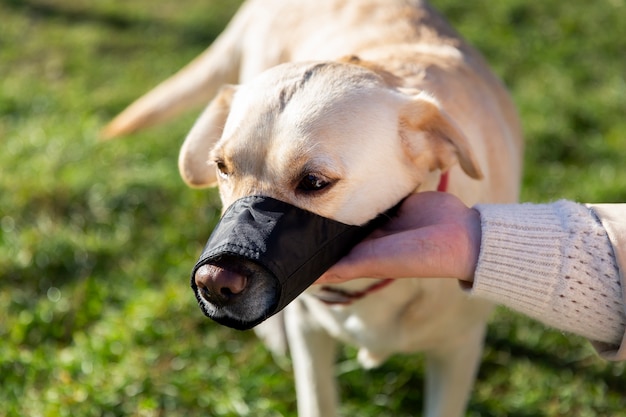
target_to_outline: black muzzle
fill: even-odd
[[[386,221],[393,213],[397,206],[362,226],[347,225],[315,214],[270,197],[248,196],[234,202],[226,211],[215,228],[192,272],[191,284],[203,313],[220,324],[242,330],[251,328],[280,311],[313,283],[331,266],[347,253],[353,246]]]

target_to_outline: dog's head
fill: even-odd
[[[186,139],[180,153],[179,166],[182,177],[192,187],[218,186],[224,208],[243,197],[253,195],[267,196],[348,225],[362,225],[394,205],[434,176],[458,163],[469,176],[480,179],[481,173],[466,139],[434,99],[424,92],[406,93],[392,75],[352,59],[347,62],[289,63],[270,69],[249,84],[224,87],[200,117]],[[277,302],[270,282],[264,279],[266,271],[250,263],[240,263],[226,257],[221,261],[199,269],[195,274],[197,296],[204,310],[215,318],[226,317],[230,320],[257,321]]]

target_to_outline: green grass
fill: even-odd
[[[0,312],[0,416],[294,416],[295,404],[291,372],[278,366],[251,333],[234,332],[213,324],[200,314],[188,285],[189,271],[218,216],[218,198],[214,192],[185,189],[177,174],[177,151],[196,114],[124,140],[105,143],[97,142],[98,130],[129,102],[175,71],[206,47],[219,32],[235,9],[235,2],[188,0],[99,0],[0,0]],[[626,201],[626,33],[624,0],[527,2],[519,0],[487,1],[438,0],[434,3],[465,36],[481,50],[511,90],[521,114],[527,138],[526,170],[522,198],[528,201],[548,201],[564,197],[584,201]],[[469,409],[469,416],[626,416],[624,364],[609,364],[597,358],[584,340],[561,334],[501,309],[490,328],[484,360]],[[397,356],[376,371],[356,370],[353,350],[345,347],[339,359],[344,416],[417,416],[421,407],[422,362],[419,356]]]

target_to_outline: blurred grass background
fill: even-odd
[[[227,0],[23,0],[0,0],[0,363],[0,416],[294,416],[295,402],[291,372],[278,366],[250,332],[241,333],[216,326],[202,316],[188,287],[188,273],[218,216],[218,198],[213,191],[189,190],[182,185],[177,170],[177,151],[196,114],[123,140],[101,143],[97,139],[99,129],[122,108],[201,52],[223,28],[239,2]],[[433,2],[465,37],[478,47],[509,87],[520,110],[527,140],[523,201],[549,201],[560,198],[609,202],[626,202],[626,2],[622,0],[528,2],[519,0],[486,1],[437,0]],[[626,416],[626,378],[623,364],[611,364],[598,359],[584,340],[558,333],[507,311],[499,310],[490,328],[483,364],[467,415],[474,416]],[[422,363],[419,356],[397,356],[376,371],[362,371],[356,367],[352,348],[342,349],[339,366],[343,416],[418,416],[422,401]]]

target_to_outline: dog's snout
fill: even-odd
[[[247,283],[246,277],[234,271],[217,266],[208,264],[200,267],[196,272],[194,278],[199,294],[207,301],[217,306],[225,306],[245,290]]]

